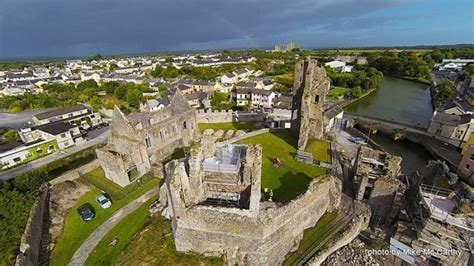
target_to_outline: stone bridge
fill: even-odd
[[[406,139],[420,144],[426,148],[431,154],[444,160],[448,163],[448,165],[454,169],[457,167],[461,158],[459,153],[456,149],[459,145],[461,141],[450,139],[427,132],[427,128],[407,124],[395,121],[359,114],[350,113],[344,112],[344,119],[351,121],[352,126],[358,125],[372,133],[379,131],[392,136],[394,140],[401,139]],[[452,145],[445,145],[446,142]]]
[[[427,132],[427,128],[424,127],[411,125],[396,121],[379,118],[361,114],[350,113],[344,112],[344,119],[351,119],[354,121],[353,125],[358,124],[367,129],[373,131],[379,130],[392,135],[395,140],[398,139],[403,138],[406,134],[408,132],[419,134],[430,137],[435,135]]]

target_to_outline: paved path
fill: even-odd
[[[97,144],[106,142],[108,138],[110,130],[108,130],[100,135],[82,144],[52,154],[38,159],[25,164],[0,173],[0,180],[5,181],[3,180],[8,180],[14,177],[29,171],[39,168],[59,159],[66,157],[72,154],[76,153],[93,146]]]
[[[86,239],[75,253],[69,264],[73,266],[79,265],[83,265],[91,252],[105,235],[116,225],[123,219],[128,215],[135,210],[144,203],[153,197],[158,195],[158,189],[157,187],[148,191],[143,195],[131,202],[127,205],[118,210],[114,215],[107,220],[91,233],[87,239]]]

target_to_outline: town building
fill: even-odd
[[[435,65],[434,67],[438,69],[440,71],[462,71],[466,66],[467,65],[471,63],[474,63],[474,59],[443,59],[441,63]]]
[[[275,93],[271,91],[253,88],[247,87],[238,87],[235,92],[236,98],[236,102],[237,106],[248,106],[252,108],[272,108],[276,97]]]
[[[12,167],[29,162],[39,158],[55,152],[59,150],[58,144],[56,139],[40,139],[34,142],[26,143],[14,142],[0,143],[0,169],[5,170]]]
[[[44,112],[34,115],[32,120],[35,125],[43,125],[59,121],[62,121],[74,124],[87,130],[90,127],[96,126],[102,123],[101,115],[97,112],[94,112],[82,104],[69,107],[56,109]]]
[[[458,141],[462,144],[462,143],[467,141],[474,130],[474,115],[470,114],[458,115],[449,114],[441,112],[435,111],[430,123],[427,132],[435,134],[438,136],[449,140]]]
[[[85,141],[82,133],[78,126],[70,123],[66,123],[62,121],[59,121],[28,128],[23,128],[18,132],[23,142],[28,143],[33,143],[42,140],[56,140],[58,148],[62,150],[81,143]]]

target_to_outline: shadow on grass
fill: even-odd
[[[280,183],[280,187],[273,191],[273,200],[276,202],[286,203],[290,201],[300,194],[306,191],[310,183],[313,179],[308,176],[304,173],[300,172],[296,173],[288,172],[279,178]]]
[[[272,132],[273,135],[287,143],[289,145],[296,149],[297,149],[297,145],[298,141],[297,136],[293,135],[290,131],[286,132]]]

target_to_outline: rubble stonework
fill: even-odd
[[[323,137],[323,123],[324,119],[323,106],[325,98],[330,86],[330,81],[326,74],[324,67],[318,67],[317,61],[309,58],[299,61],[295,66],[295,76],[293,90],[292,119],[291,128],[295,133],[299,135],[298,144],[298,150],[304,151],[309,139],[313,138],[320,139]]]
[[[368,203],[372,210],[372,220],[379,225],[385,225],[390,226],[394,221],[398,213],[402,209],[403,201],[403,197],[405,190],[405,186],[397,177],[400,173],[400,168],[401,158],[382,151],[374,150],[367,147],[361,146],[358,151],[357,157],[355,163],[354,178],[353,176],[356,195],[356,199]]]
[[[206,255],[225,255],[229,265],[239,264],[252,265],[276,265],[282,263],[287,253],[297,248],[305,229],[313,227],[324,213],[338,208],[341,198],[341,185],[333,176],[322,177],[311,182],[306,192],[290,202],[285,204],[261,201],[261,174],[262,150],[259,145],[233,145],[240,149],[228,163],[216,170],[212,168],[215,162],[224,164],[225,160],[218,161],[222,149],[232,150],[228,144],[216,144],[214,157],[208,157],[210,149],[207,142],[205,145],[195,145],[186,158],[172,161],[165,166],[165,181],[160,190],[160,201],[166,205],[163,211],[164,216],[171,218],[175,244],[178,251],[192,251]],[[240,168],[237,172],[233,171],[236,165]]]
[[[195,110],[190,106],[178,90],[172,97],[169,105],[164,108],[157,111],[135,113],[125,116],[116,106],[114,109],[111,126],[111,135],[106,146],[96,150],[97,156],[104,171],[107,178],[122,186],[126,186],[136,178],[141,176],[155,168],[161,169],[161,160],[172,154],[176,148],[189,146],[198,135],[197,123]]]

